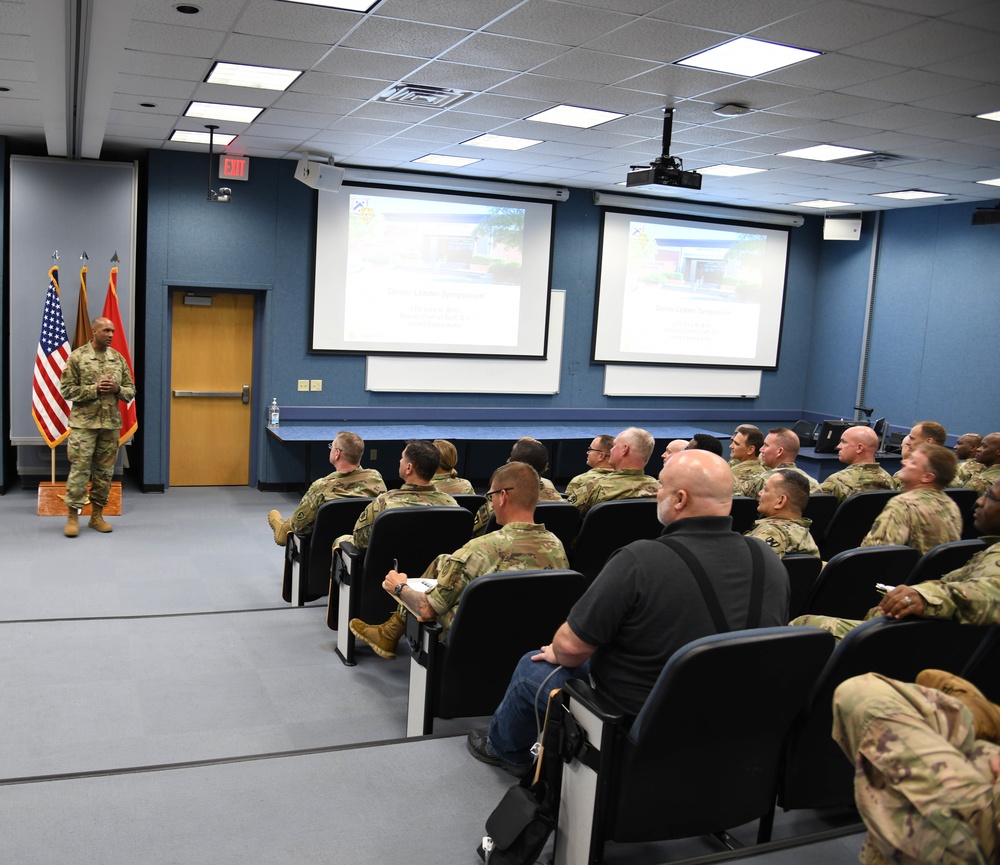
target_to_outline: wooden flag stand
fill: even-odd
[[[65,502],[66,488],[66,482],[55,483],[55,453],[53,448],[51,452],[52,456],[51,476],[53,481],[39,483],[37,504],[39,516],[67,516],[67,506]],[[112,482],[109,492],[108,503],[103,510],[104,514],[110,516],[120,516],[122,512],[121,508],[122,496],[121,482]],[[92,508],[89,502],[89,491],[90,487],[88,483],[88,502],[81,511],[81,515],[88,516],[92,514]]]

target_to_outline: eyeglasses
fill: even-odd
[[[510,491],[514,488],[501,488],[501,489],[489,491],[483,494],[487,501],[492,502],[493,497],[498,494],[502,492]]]
[[[332,442],[328,444],[328,450],[343,450],[338,447],[334,447],[336,446]]]
[[[1000,497],[993,494],[992,489],[988,489],[982,493],[982,498],[996,502],[1000,502]]]
[[[586,450],[587,453],[594,452],[605,454],[607,454],[608,453],[600,449],[597,449],[588,447]]]

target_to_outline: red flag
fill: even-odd
[[[78,307],[77,316],[73,339],[73,349],[78,348],[91,340],[93,336],[91,326],[88,308],[86,283],[87,267],[83,266],[80,272],[80,292],[78,300]]]
[[[121,320],[116,286],[118,269],[115,265],[110,272],[108,291],[104,307],[103,316],[111,321],[115,328],[115,336],[112,347],[123,356],[134,381],[134,371],[128,346],[126,333]],[[119,443],[123,444],[134,435],[138,426],[134,397],[129,403],[119,400],[119,406],[122,416]]]
[[[51,449],[66,439],[69,433],[68,424],[70,405],[62,396],[59,390],[60,377],[66,365],[70,350],[69,342],[59,296],[58,279],[58,266],[53,266],[49,272],[49,283],[45,299],[39,342],[36,352],[33,378],[32,415],[41,434]]]

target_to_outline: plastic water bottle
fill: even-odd
[[[276,396],[272,401],[268,409],[268,427],[278,427],[280,422],[280,409],[277,403]]]

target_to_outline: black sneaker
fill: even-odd
[[[490,749],[487,736],[488,731],[484,728],[478,728],[470,731],[467,737],[467,746],[469,753],[478,760],[489,765],[498,766],[508,773],[518,778],[522,778],[532,767],[531,765],[521,766],[509,763],[498,756]]]

